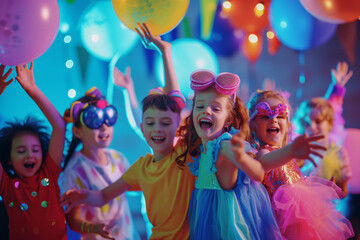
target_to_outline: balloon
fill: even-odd
[[[187,10],[189,4],[189,0],[121,0],[112,0],[114,10],[121,21],[129,28],[133,30],[138,27],[137,23],[146,23],[151,30],[154,35],[160,35],[168,32],[174,28],[181,21],[185,14]]]
[[[0,63],[10,66],[20,65],[25,64],[34,60],[43,54],[52,44],[58,32],[60,19],[59,7],[56,0],[34,0],[30,1],[26,0],[0,0]]]
[[[96,57],[106,61],[110,60],[116,54],[120,54],[120,56],[127,54],[135,45],[139,38],[137,34],[129,29],[123,24],[120,21],[117,17],[113,9],[110,1],[99,1],[90,7],[83,15],[80,20],[81,34],[81,38],[84,46],[87,51]]]
[[[230,56],[238,51],[244,38],[244,34],[242,30],[235,30],[229,22],[228,18],[223,16],[222,6],[220,4],[216,12],[212,33],[209,38],[205,41],[214,51],[217,55],[226,56]]]
[[[331,23],[338,23],[336,24],[355,21],[360,15],[360,0],[300,0],[300,2],[305,9],[311,14],[315,17],[323,21]]]
[[[242,45],[242,51],[246,57],[251,63],[255,63],[261,54],[262,50],[263,42],[262,35],[260,34],[248,34],[246,38],[243,42]]]
[[[258,32],[262,30],[268,26],[268,11],[270,0],[259,1],[247,0],[230,0],[231,6],[228,11],[229,20],[233,27],[238,29],[242,29],[250,33]],[[263,8],[257,8],[257,4],[262,3]]]
[[[272,28],[279,39],[283,44],[293,49],[302,51],[322,45],[330,39],[335,33],[337,26],[336,24],[327,23],[317,19],[308,13],[302,6],[298,0],[271,0],[269,17]]]
[[[213,50],[207,45],[203,42],[199,40],[190,38],[180,38],[182,39],[177,39],[172,42],[172,49],[171,49],[173,60],[174,67],[176,72],[180,87],[181,91],[187,98],[192,91],[190,87],[190,74],[194,71],[198,69],[207,69],[212,71],[215,73],[219,73],[219,66],[217,58]],[[164,87],[164,71],[162,59],[158,54],[157,56],[155,67],[155,73],[160,85]]]

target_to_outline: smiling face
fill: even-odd
[[[94,150],[98,149],[107,148],[110,144],[112,140],[113,136],[113,131],[114,131],[112,126],[110,127],[104,123],[97,129],[91,129],[83,125],[79,127],[73,127],[73,132],[75,136],[81,140],[83,147],[84,150]]]
[[[287,115],[284,113],[274,118],[270,118],[269,116],[265,115],[255,115],[253,122],[254,123],[252,131],[255,131],[255,133],[260,142],[260,147],[267,145],[281,147],[283,146],[283,142],[288,132],[288,122]],[[275,98],[268,98],[264,101],[267,102],[272,110],[274,110],[278,104],[283,103],[279,99]]]
[[[173,112],[170,110],[163,111],[158,109],[155,107],[149,107],[143,114],[143,123],[141,124],[141,128],[144,136],[148,144],[153,149],[155,161],[160,160],[171,152],[173,148],[173,144],[176,132],[179,125],[180,119],[179,113]]]
[[[38,136],[32,134],[26,133],[21,134],[17,135],[13,138],[11,146],[10,159],[9,163],[12,167],[17,176],[21,178],[31,177],[40,169],[42,161],[42,151],[40,141]]]
[[[202,140],[204,147],[207,142],[216,138],[220,136],[224,132],[224,128],[230,127],[229,115],[228,111],[229,107],[229,97],[225,95],[220,94],[213,88],[209,88],[205,90],[197,92],[196,94],[193,111],[193,123],[196,131],[198,135]]]

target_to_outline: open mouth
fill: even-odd
[[[102,133],[104,134],[99,134],[99,136],[98,136],[100,140],[104,140],[108,139],[109,135],[110,134],[106,134]]]
[[[153,142],[158,144],[164,142],[165,141],[165,137],[155,136],[151,137],[151,138]]]
[[[211,128],[213,124],[211,120],[207,119],[200,119],[199,122],[199,126],[202,128],[206,128],[204,129]]]
[[[35,163],[25,163],[24,166],[25,168],[30,170],[34,168],[35,167]]]
[[[278,128],[269,128],[268,127],[267,132],[271,134],[275,134],[279,133],[280,129]]]

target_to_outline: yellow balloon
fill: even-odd
[[[133,30],[138,26],[137,23],[146,23],[149,28],[154,35],[159,35],[164,34],[170,31],[177,26],[184,16],[185,15],[189,5],[189,0],[111,0],[115,11],[121,22],[129,28]]]

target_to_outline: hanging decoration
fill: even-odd
[[[214,22],[214,19],[217,8],[218,2],[218,0],[200,0],[200,7],[201,27],[201,37],[204,41],[209,39],[211,35]]]

